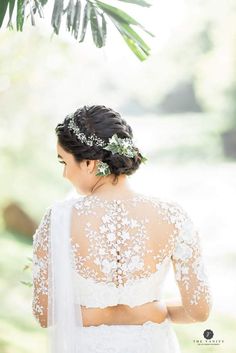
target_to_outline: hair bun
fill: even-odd
[[[69,119],[65,118],[64,123],[58,124],[55,130],[57,135],[59,144],[68,152],[72,154],[78,162],[86,159],[91,160],[100,160],[108,165],[112,174],[117,176],[122,174],[131,175],[138,169],[142,161],[142,157],[137,147],[133,147],[137,154],[136,156],[130,157],[107,150],[100,146],[88,146],[78,139],[69,128]],[[93,105],[91,106],[85,106],[76,110],[73,116],[76,126],[81,132],[87,136],[94,134],[101,139],[108,143],[110,138],[115,134],[122,139],[126,138],[133,139],[133,133],[129,124],[121,117],[119,113],[102,105]]]

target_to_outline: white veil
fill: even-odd
[[[74,199],[62,201],[57,201],[52,205],[50,233],[49,240],[49,257],[48,280],[48,349],[49,353],[79,353],[79,349],[77,340],[77,330],[79,326],[83,326],[81,310],[77,297],[75,302],[73,283],[73,278],[72,257],[70,239],[71,213]]]

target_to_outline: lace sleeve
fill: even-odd
[[[33,293],[32,308],[33,314],[42,327],[47,327],[47,320],[48,298],[48,278],[49,240],[50,222],[51,212],[51,208],[48,208],[43,216],[39,225],[33,236],[33,265],[32,269],[33,287]]]
[[[194,319],[198,321],[204,321],[208,318],[212,303],[212,296],[204,261],[201,238],[198,230],[189,216],[186,212],[180,205],[176,204],[177,206],[178,213],[177,221],[175,225],[178,230],[176,233],[177,235],[175,239],[174,249],[171,257],[175,275],[175,278],[179,288],[183,305],[187,313]]]

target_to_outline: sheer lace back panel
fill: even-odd
[[[72,219],[72,236],[71,236],[76,288],[81,304],[88,307],[103,307],[120,304],[126,304],[132,307],[147,302],[161,299],[161,292],[174,248],[178,225],[182,223],[177,209],[157,199],[140,195],[124,200],[105,200],[93,195],[81,199],[74,205]]]
[[[71,264],[73,268],[75,289],[81,305],[88,307],[98,307],[102,308],[119,304],[125,304],[132,307],[156,300],[160,300],[164,280],[172,262],[176,280],[183,303],[188,311],[202,309],[207,308],[211,298],[208,277],[205,273],[201,244],[198,232],[189,216],[178,203],[153,197],[136,194],[133,198],[122,200],[106,200],[94,195],[76,198],[72,204],[70,244],[71,242]],[[47,266],[50,259],[50,249],[48,245],[50,234],[50,207],[45,214],[34,236],[33,278],[34,290],[33,310],[37,317],[45,313],[45,301],[47,297]]]

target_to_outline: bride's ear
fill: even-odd
[[[83,161],[85,162],[84,166],[85,164],[87,171],[88,174],[92,174],[94,171],[95,173],[95,171],[97,167],[97,160],[87,160]]]
[[[86,175],[91,168],[91,166],[89,166],[91,161],[89,160],[85,160],[87,159],[77,162],[78,164],[78,166],[81,171],[82,172],[86,173]]]

